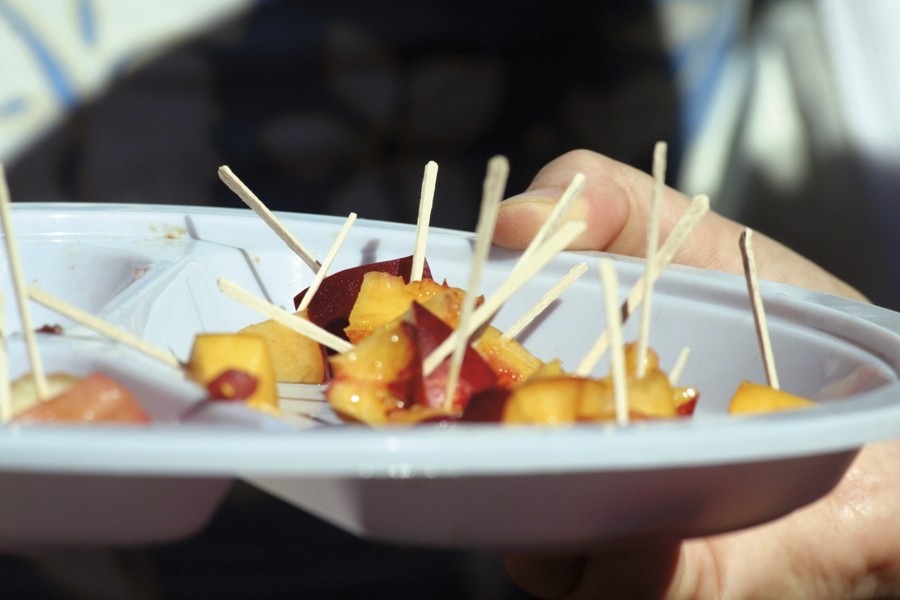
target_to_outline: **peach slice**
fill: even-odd
[[[348,340],[352,343],[356,343],[376,329],[396,319],[403,317],[413,302],[424,304],[449,288],[430,279],[406,283],[402,277],[379,271],[371,271],[365,274],[356,300],[348,317],[348,324],[344,331]]]
[[[388,415],[394,411],[406,408],[422,396],[421,360],[416,337],[415,327],[409,323],[401,321],[377,330],[354,346],[350,351],[331,356],[329,361],[333,377],[325,396],[335,411],[344,419],[374,425],[384,425],[389,423]]]
[[[242,371],[256,379],[257,384],[253,392],[245,401],[247,406],[274,414],[280,414],[275,376],[270,359],[266,339],[257,335],[230,333],[202,333],[196,335],[189,360],[185,368],[188,376],[206,388],[224,374],[230,371]]]
[[[103,373],[95,372],[76,381],[64,391],[17,415],[13,421],[20,423],[114,423],[145,424],[150,422],[150,418],[138,400],[121,383]]]
[[[630,375],[636,374],[638,370],[639,354],[639,346],[637,342],[632,342],[624,344],[626,372]],[[646,373],[659,369],[659,359],[657,353],[651,348],[648,349],[644,364]]]
[[[598,379],[560,375],[544,374],[533,378],[511,390],[493,390],[473,397],[463,416],[463,421],[474,422],[501,422],[511,424],[565,425],[577,422],[614,421],[616,417],[613,388],[610,378]],[[628,385],[629,417],[634,419],[672,418],[678,413],[673,400],[674,394],[666,376],[661,371],[651,371],[642,379],[630,378]]]
[[[498,378],[498,385],[505,388],[512,388],[528,379],[542,367],[543,362],[532,354],[514,338],[506,339],[502,337],[502,332],[494,327],[488,327],[476,343],[475,348],[491,367]]]
[[[323,279],[317,292],[308,307],[310,321],[340,337],[346,337],[344,331],[348,324],[349,315],[358,296],[365,274],[372,271],[378,271],[400,276],[409,281],[412,265],[412,255],[403,258],[367,264],[338,272]],[[304,290],[294,297],[295,307],[299,305],[308,290]],[[432,278],[427,262],[423,272],[423,280]]]
[[[673,401],[677,416],[690,416],[694,413],[699,397],[699,392],[696,388],[685,386],[680,386],[673,389]]]
[[[582,408],[585,398],[601,397],[606,395],[608,386],[601,380],[569,377],[553,378],[548,377],[524,385],[514,390],[509,397],[503,414],[502,421],[509,424],[542,424],[551,425],[572,424],[582,418]]]
[[[634,418],[671,418],[677,416],[677,412],[674,401],[675,393],[666,374],[658,369],[654,369],[647,372],[643,378],[629,377],[628,384],[628,398],[629,414]],[[615,410],[612,414],[614,419]]]
[[[501,331],[489,325],[474,344],[474,348],[490,366],[498,378],[498,385],[505,388],[511,388],[525,380],[533,374],[542,366],[543,362],[532,354],[515,339],[503,339]],[[463,290],[444,286],[444,293],[438,294],[423,304],[427,309],[451,327],[457,327],[461,303],[464,295]],[[484,299],[479,298],[476,305]]]
[[[756,414],[808,408],[817,406],[816,402],[784,391],[773,388],[767,385],[745,381],[740,384],[733,397],[729,409],[730,414]]]
[[[463,300],[465,296],[465,291],[459,288],[445,286],[442,292],[422,303],[425,308],[431,313],[455,330],[458,324]],[[477,307],[483,301],[483,297],[477,297],[475,303]]]
[[[450,406],[453,411],[462,411],[468,403],[471,396],[481,391],[497,387],[497,377],[490,365],[469,345],[465,351],[458,380]],[[443,342],[452,332],[452,328],[422,305],[415,302],[412,306],[412,319],[415,323],[419,349],[422,357],[427,356]],[[446,386],[449,373],[450,357],[448,357],[424,380],[425,393],[420,402],[433,408],[439,409],[446,406]]]
[[[315,384],[325,382],[327,374],[327,366],[324,349],[316,342],[297,332],[271,319],[250,325],[238,331],[237,333],[262,337],[266,343],[276,382],[288,383],[302,383]],[[301,311],[294,314],[302,318],[307,318],[307,311]]]
[[[554,359],[549,362],[543,363],[532,373],[528,379],[528,381],[533,381],[541,378],[556,377],[567,375],[559,359]]]
[[[40,401],[32,374],[28,373],[18,378],[11,383],[11,394],[12,414],[16,415],[24,412],[38,404]],[[82,378],[71,373],[55,372],[46,374],[46,382],[48,390],[48,397],[51,398],[62,393],[79,381]]]
[[[666,376],[660,370],[649,371],[643,378],[629,378],[627,389],[628,393],[628,411],[630,419],[671,418],[677,414],[673,399],[674,394]],[[601,380],[582,397],[578,409],[579,419],[589,421],[611,421],[617,419],[611,378],[606,378]]]

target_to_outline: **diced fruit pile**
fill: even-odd
[[[378,425],[453,421],[522,424],[562,424],[615,420],[617,416],[612,378],[579,377],[566,372],[558,360],[546,363],[492,326],[485,327],[465,350],[456,383],[448,393],[449,357],[427,374],[422,361],[458,327],[465,291],[433,280],[426,264],[422,279],[410,281],[411,256],[348,269],[325,278],[306,310],[294,314],[354,344],[348,352],[331,353],[311,339],[275,321],[265,320],[232,333],[198,333],[184,372],[207,390],[207,401],[243,401],[248,407],[279,415],[277,383],[328,383],[326,397],[337,414],[347,421]],[[141,405],[119,382],[96,372],[82,379],[58,374],[50,378],[50,399],[40,402],[28,376],[16,381],[13,412],[18,422],[150,422]],[[695,388],[673,386],[650,350],[643,369],[638,369],[636,344],[626,345],[627,415],[630,420],[679,418],[692,415],[699,395]],[[735,394],[729,411],[737,415],[814,407],[813,402],[764,385],[744,382]],[[294,299],[299,304],[306,290]]]
[[[489,325],[466,350],[452,398],[447,398],[449,358],[428,374],[423,371],[423,360],[457,328],[465,291],[433,280],[427,268],[423,279],[409,282],[409,257],[350,269],[328,276],[307,310],[295,314],[339,335],[354,344],[350,351],[330,354],[313,340],[270,319],[231,333],[197,333],[184,373],[206,389],[209,401],[240,401],[252,408],[279,415],[277,383],[327,383],[326,399],[344,420],[378,426],[452,421],[521,424],[563,424],[616,420],[612,378],[579,377],[566,372],[558,360],[543,362],[515,340]],[[49,376],[50,399],[39,402],[31,377],[22,377],[13,384],[13,411],[16,422],[148,423],[150,419],[138,400],[121,384],[100,372],[81,378],[60,373]],[[678,418],[692,415],[700,394],[694,387],[673,387],[652,349],[648,354],[643,376],[639,377],[637,344],[625,346],[629,420]],[[729,407],[732,414],[751,414],[814,407],[815,402],[760,384],[742,382]]]
[[[448,358],[431,373],[423,373],[423,360],[457,328],[464,291],[433,280],[430,276],[409,282],[409,258],[356,267],[327,277],[306,314],[300,315],[355,344],[349,352],[329,354],[302,335],[272,321],[264,321],[240,331],[261,335],[275,361],[276,379],[281,382],[328,383],[326,397],[333,408],[344,420],[372,425],[408,424],[451,421],[532,424],[561,424],[614,420],[616,416],[611,378],[578,377],[566,372],[558,361],[543,362],[514,339],[504,337],[498,329],[488,326],[466,351],[453,398],[447,399]],[[663,419],[691,416],[700,395],[694,387],[673,387],[653,351],[649,353],[642,377],[638,377],[636,344],[626,345],[628,414],[630,419]],[[736,394],[730,411],[737,414],[798,408],[815,404],[764,385],[744,383]]]

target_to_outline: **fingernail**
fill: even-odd
[[[562,194],[561,190],[553,188],[542,188],[540,189],[531,189],[517,195],[507,198],[503,203],[516,203],[525,201],[540,202],[545,202],[550,204],[554,204],[560,198]]]
[[[547,217],[562,196],[560,189],[547,188],[530,190],[506,199],[502,203],[504,207],[514,207],[525,210],[530,213],[542,217]],[[587,203],[580,197],[573,200],[570,205],[566,216],[567,220],[583,220],[587,215]]]

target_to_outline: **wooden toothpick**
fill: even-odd
[[[621,308],[621,319],[623,324],[644,299],[643,278],[649,276],[657,280],[699,222],[709,212],[709,197],[702,195],[697,195],[692,201],[657,253],[654,266],[649,272],[645,272],[632,289]],[[609,345],[609,331],[604,331],[584,357],[574,373],[580,376],[587,376],[602,357]]]
[[[575,175],[559,200],[554,206],[549,215],[517,261],[514,270],[528,263],[532,256],[548,237],[557,231],[561,223],[567,214],[572,203],[579,197],[583,190],[587,179],[584,174],[579,172]]]
[[[138,351],[147,356],[174,368],[181,369],[182,365],[177,358],[171,352],[158,348],[127,331],[118,327],[34,286],[30,286],[27,290],[27,294],[30,299],[72,320],[99,333],[108,338]]]
[[[321,266],[312,253],[301,243],[294,236],[275,216],[263,203],[232,171],[229,167],[224,165],[219,167],[218,172],[220,179],[251,209],[313,270],[314,274],[318,272]]]
[[[656,279],[651,271],[655,266],[659,235],[661,202],[665,179],[667,145],[663,142],[658,142],[654,150],[653,163],[653,175],[654,183],[646,236],[646,253],[645,268],[648,272],[643,276],[643,301],[639,331],[638,346],[638,359],[636,372],[637,378],[643,378],[646,373],[646,365],[649,348],[649,334],[652,308],[653,288]]]
[[[354,348],[352,344],[305,319],[274,305],[263,299],[245,290],[235,283],[221,277],[217,282],[220,290],[226,295],[250,308],[330,349],[340,353],[348,351]]]
[[[501,334],[501,339],[513,339],[542,313],[555,300],[566,290],[580,277],[587,271],[588,267],[586,263],[579,263],[573,267],[550,289],[511,326]]]
[[[508,278],[474,312],[470,321],[464,328],[461,322],[457,327],[423,362],[423,373],[428,376],[448,355],[461,336],[468,340],[490,322],[505,302],[524,286],[534,275],[584,231],[586,225],[582,222],[570,222],[565,224],[538,249],[530,261],[520,269],[514,269]]]
[[[419,205],[417,221],[415,244],[411,270],[410,281],[420,281],[423,275],[428,234],[435,190],[438,165],[433,161],[429,161],[425,166]]]
[[[350,229],[357,217],[356,213],[351,212],[348,217],[326,256],[323,260],[320,267],[297,308],[298,312],[304,310],[308,307],[331,266]]]
[[[619,301],[618,280],[615,269],[609,259],[602,259],[599,264],[599,269],[603,288],[607,321],[607,329],[610,333],[611,339],[611,377],[613,385],[614,403],[617,423],[621,426],[627,425],[629,421],[627,379],[622,331],[621,313],[618,306]]]
[[[670,385],[674,387],[680,380],[687,363],[691,350],[689,347],[684,347],[680,352],[675,363],[669,373],[668,378]]]
[[[24,278],[10,211],[10,198],[4,167],[0,163],[0,221],[3,227],[10,271],[23,334],[26,343],[26,347],[37,396],[41,400],[47,399],[49,392],[46,378],[26,297]]]
[[[469,281],[467,289],[462,301],[457,330],[467,331],[478,294],[483,270],[491,244],[500,203],[503,197],[510,166],[505,157],[497,156],[489,160],[487,172],[484,182],[480,213],[478,221]],[[468,336],[457,336],[451,347],[452,352],[446,386],[444,410],[451,412],[453,400],[466,349],[469,343]]]
[[[759,289],[759,284],[755,259],[752,247],[752,231],[749,227],[742,232],[739,241],[743,260],[744,272],[751,303],[759,346],[762,354],[765,371],[769,386],[775,389],[780,387],[775,365],[764,308]]]

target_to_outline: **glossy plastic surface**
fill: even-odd
[[[693,351],[682,381],[700,389],[701,399],[693,419],[616,427],[587,425],[569,428],[466,426],[376,430],[339,424],[323,402],[307,401],[301,414],[281,422],[257,415],[209,414],[203,423],[176,424],[161,422],[146,430],[16,427],[0,428],[0,474],[77,486],[99,476],[133,483],[161,477],[195,481],[241,477],[358,535],[403,543],[448,547],[507,548],[574,548],[626,537],[689,536],[730,530],[778,517],[823,495],[837,482],[862,444],[900,435],[900,315],[883,309],[779,285],[764,284],[763,293],[783,389],[824,401],[816,410],[753,418],[729,418],[725,408],[741,379],[764,380],[743,278],[683,268],[671,268],[656,286],[651,342],[667,369],[686,345]],[[194,335],[201,331],[230,331],[264,318],[219,293],[215,280],[224,276],[286,308],[313,275],[251,211],[177,207],[16,205],[14,216],[28,280],[186,358]],[[560,358],[572,369],[605,327],[595,254],[564,253],[503,308],[494,324],[508,326],[576,263],[585,261],[592,269],[519,339],[542,359]],[[361,220],[353,228],[331,271],[412,253],[413,227]],[[427,258],[435,277],[461,287],[468,281],[471,233],[432,230]],[[281,213],[282,221],[307,247],[324,256],[344,219]],[[494,248],[479,293],[490,294],[509,272],[517,254]],[[642,272],[642,262],[614,256],[624,296]],[[92,335],[45,310],[35,308],[35,324],[61,323],[70,338]],[[146,359],[123,352],[111,362],[127,368],[145,364]],[[18,327],[14,307],[7,303],[5,315],[13,333]],[[625,328],[628,339],[636,335],[636,318]],[[16,507],[0,512],[0,519],[14,519]],[[169,399],[174,392],[165,387],[157,396]],[[20,354],[14,368],[27,369]]]

